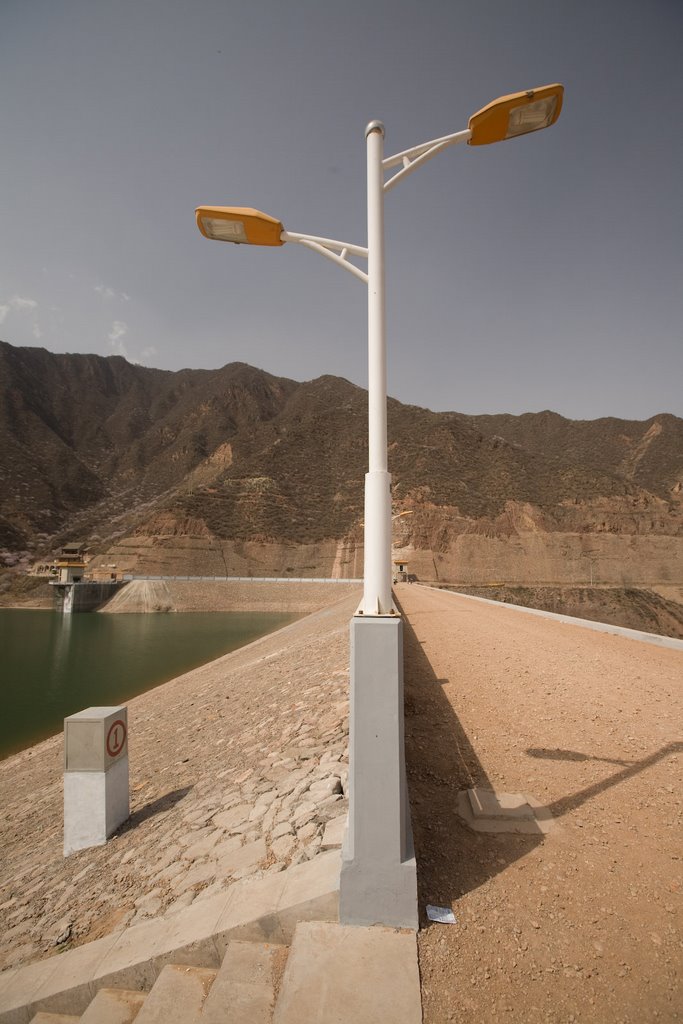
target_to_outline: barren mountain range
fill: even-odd
[[[0,562],[13,567],[47,555],[66,539],[87,542],[96,562],[139,573],[242,575],[362,575],[363,480],[367,456],[367,392],[345,380],[328,376],[300,384],[236,362],[217,370],[164,371],[131,364],[120,357],[51,353],[39,348],[19,348],[0,342]],[[394,551],[419,577],[463,585],[560,584],[646,585],[673,589],[683,586],[683,420],[665,413],[644,422],[617,420],[571,421],[551,412],[521,415],[466,416],[455,412],[438,413],[390,400],[388,423],[394,510],[412,512],[394,521]]]

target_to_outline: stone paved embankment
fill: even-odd
[[[133,580],[120,589],[114,598],[100,610],[104,613],[188,612],[243,611],[280,612],[296,614],[308,614],[337,601],[345,594],[358,592],[358,585],[344,582],[319,582],[314,580],[303,582],[280,581],[266,582],[227,580],[169,580]]]
[[[315,856],[321,849],[326,824],[346,814],[348,718],[348,623],[359,598],[356,590],[336,603],[216,661],[169,682],[128,702],[132,818],[107,845],[62,858],[62,737],[56,737],[0,763],[0,849],[0,969],[29,962],[109,933],[130,923],[172,912],[253,873],[277,870]]]

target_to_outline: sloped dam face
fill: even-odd
[[[106,608],[106,612],[139,613],[168,612],[176,610],[168,584],[164,581],[134,580],[127,583],[114,593],[109,595]]]

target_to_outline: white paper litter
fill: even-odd
[[[427,905],[426,910],[429,920],[439,923],[448,924],[456,924],[457,922],[454,913],[450,908],[444,907],[439,907],[431,905]]]

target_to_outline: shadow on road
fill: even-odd
[[[559,817],[572,811],[604,791],[631,778],[672,754],[683,752],[683,742],[671,742],[647,757],[636,761],[627,762],[622,760],[616,760],[564,750],[548,750],[544,748],[530,748],[526,751],[529,756],[554,760],[588,761],[592,760],[610,763],[624,766],[622,770],[607,778],[574,793],[558,799],[547,806],[554,817]]]
[[[418,890],[421,926],[427,923],[424,908],[427,903],[444,906],[454,904],[460,896],[480,886],[536,847],[543,839],[539,835],[487,834],[473,832],[458,815],[457,796],[459,791],[477,786],[489,789],[493,787],[442,687],[455,680],[438,679],[411,624],[401,610],[404,620],[405,724],[406,762],[413,832],[417,862]]]

